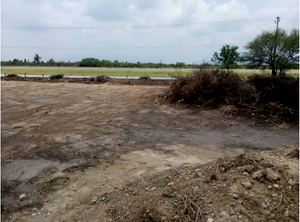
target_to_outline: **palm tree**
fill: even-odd
[[[42,58],[37,54],[35,54],[34,58],[34,62],[39,63],[40,63],[40,61]]]

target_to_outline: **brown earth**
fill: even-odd
[[[2,128],[1,149],[1,173],[2,221],[209,221],[209,217],[217,221],[298,221],[299,195],[299,132],[298,127],[288,125],[262,124],[256,120],[231,115],[233,107],[223,106],[220,110],[203,111],[185,108],[182,104],[167,105],[161,95],[167,90],[168,86],[132,86],[132,85],[45,83],[1,81]]]

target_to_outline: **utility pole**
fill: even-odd
[[[279,21],[280,23],[280,17],[277,17],[275,21],[274,22],[276,25],[277,23],[276,29],[276,33],[278,31],[278,27]]]
[[[275,40],[274,53],[273,57],[274,61],[274,68],[272,68],[272,76],[276,76],[277,71],[276,64],[276,56],[277,42],[278,30],[278,26],[280,21],[280,17],[277,17],[275,21],[274,22],[276,25]]]

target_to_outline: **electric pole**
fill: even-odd
[[[276,56],[277,42],[278,30],[278,26],[280,21],[280,17],[277,17],[275,21],[274,22],[276,25],[275,39],[274,52],[273,58],[274,60],[274,68],[272,68],[272,76],[276,76],[277,72],[276,63]]]
[[[278,31],[278,27],[279,21],[280,23],[280,17],[277,17],[275,21],[274,22],[276,25],[277,23],[276,29],[276,33]]]

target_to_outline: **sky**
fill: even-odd
[[[299,0],[217,0],[212,1],[204,0],[105,0],[53,0],[49,1],[39,0],[2,0],[1,5],[1,62],[15,59],[28,60],[32,61],[35,54],[39,54],[45,62],[52,58],[56,61],[80,61],[84,58],[95,58],[121,62],[164,63],[168,64],[179,62],[184,62],[188,64],[199,63],[210,61],[214,52],[219,52],[222,46],[227,44],[239,46],[239,52],[245,51],[244,46],[264,31],[272,31],[276,29],[275,18],[280,17],[279,27],[289,32],[294,28],[299,29]]]

